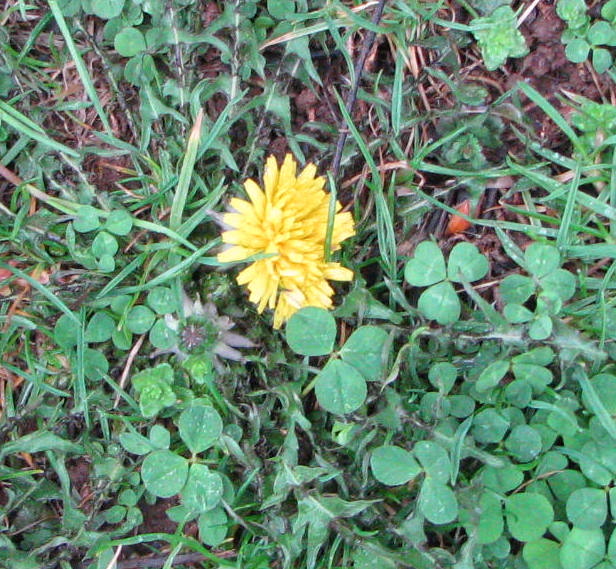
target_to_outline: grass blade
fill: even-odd
[[[203,118],[203,109],[200,109],[190,134],[179,177],[178,183],[171,208],[169,224],[170,229],[175,231],[181,226],[183,214],[187,198],[200,141]]]
[[[584,393],[587,397],[589,407],[596,416],[601,424],[612,438],[616,440],[616,423],[603,404],[599,396],[581,366],[577,366],[573,371],[572,375],[580,384]]]
[[[558,231],[556,243],[560,250],[567,247],[571,241],[571,223],[576,203],[580,181],[580,169],[578,164],[575,170],[575,174],[571,182],[568,193],[564,211],[562,217],[561,224]]]
[[[56,151],[64,153],[75,158],[79,158],[80,154],[76,151],[54,140],[45,134],[43,130],[37,125],[3,101],[0,101],[0,120],[3,120],[17,131],[30,138],[42,144],[47,146]]]
[[[85,90],[97,113],[105,129],[109,135],[113,135],[110,124],[86,66],[74,41],[70,30],[58,5],[57,0],[48,0],[49,5],[58,26],[62,34],[75,65]]]
[[[516,87],[521,91],[542,110],[546,113],[551,120],[555,123],[570,140],[580,154],[585,155],[586,153],[582,144],[573,129],[565,119],[552,104],[530,85],[523,82],[519,82]]]

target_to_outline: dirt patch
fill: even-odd
[[[569,61],[565,54],[565,47],[560,40],[566,24],[556,15],[555,4],[550,2],[541,2],[520,29],[526,38],[529,52],[525,58],[511,61],[510,68],[514,71],[508,76],[505,84],[508,89],[522,81],[532,86],[566,116],[572,111],[568,104],[561,99],[564,92],[574,93],[595,101],[608,101],[612,86],[606,76],[596,74],[589,63],[576,64]],[[536,130],[544,145],[555,149],[567,142],[563,133],[542,111],[533,105],[529,105],[527,109],[531,118],[535,121]]]
[[[607,97],[608,89],[608,83],[605,77],[598,75],[592,71],[590,65],[572,63],[566,58],[564,46],[561,41],[562,33],[565,27],[564,22],[556,15],[555,5],[547,2],[540,2],[536,11],[523,25],[521,29],[526,38],[530,52],[519,64],[519,75],[547,98],[554,101],[557,94],[565,90],[578,94],[597,101]]]
[[[124,155],[113,157],[103,157],[95,155],[89,155],[84,159],[83,166],[84,171],[88,173],[88,180],[97,190],[108,192],[114,191],[118,189],[117,184],[121,183],[125,179],[135,175],[130,157],[128,155]],[[126,185],[130,188],[135,188],[139,186],[134,182],[130,182]]]
[[[144,520],[142,524],[137,529],[137,533],[174,533],[177,528],[177,523],[170,520],[166,513],[168,509],[178,505],[180,500],[176,497],[165,499],[159,499],[153,504],[149,504],[144,501],[140,502],[139,507],[142,512]]]

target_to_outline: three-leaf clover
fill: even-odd
[[[560,268],[561,262],[560,254],[557,248],[550,244],[534,243],[526,249],[524,256],[524,267],[531,276],[515,274],[505,277],[500,286],[500,293],[505,305],[504,316],[512,324],[529,323],[529,334],[532,339],[541,340],[547,338],[552,332],[553,325],[552,317],[558,314],[562,308],[562,304],[573,296],[576,286],[575,277],[568,271]],[[536,303],[534,312],[524,304],[536,293]]]
[[[315,378],[315,393],[320,406],[327,411],[339,415],[343,415],[354,412],[363,405],[367,395],[367,381],[377,381],[384,371],[391,347],[387,331],[376,326],[366,325],[356,329],[341,348],[327,363]],[[294,314],[287,323],[286,336],[288,344],[296,353],[307,356],[325,356],[333,353],[337,332],[335,319],[327,310],[317,307],[304,307]]]
[[[170,449],[171,438],[170,431],[159,425],[153,425],[148,438],[133,430],[120,434],[120,443],[129,452],[140,455],[146,455],[141,468],[141,476],[146,489],[155,496],[165,498],[180,494],[184,512],[191,518],[215,508],[219,505],[223,495],[223,479],[218,472],[197,461],[197,456],[218,443],[221,439],[223,426],[221,417],[215,409],[209,405],[196,401],[192,405],[183,410],[178,419],[179,435],[183,442],[193,454],[193,460],[188,459]],[[156,367],[155,375],[168,377],[167,363]]]
[[[616,46],[616,29],[614,25],[616,18],[616,2],[611,1],[604,4],[601,10],[602,19],[598,19],[591,24],[587,12],[588,6],[584,0],[559,0],[557,6],[557,15],[567,23],[567,28],[562,35],[562,42],[566,45],[565,52],[568,59],[574,63],[581,63],[587,60],[592,52],[592,65],[597,73],[604,73],[612,66],[613,58],[608,47]]]
[[[418,308],[427,318],[435,320],[440,324],[450,324],[456,322],[459,318],[461,310],[460,301],[452,283],[474,282],[484,277],[488,271],[488,261],[478,250],[475,246],[469,243],[457,243],[451,251],[447,265],[439,246],[429,240],[419,244],[415,251],[414,257],[407,262],[404,273],[406,281],[413,286],[420,287],[428,287],[421,295],[418,302]]]

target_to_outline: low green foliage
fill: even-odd
[[[565,52],[568,59],[575,63],[582,63],[589,58],[596,72],[602,74],[613,68],[614,61],[610,48],[616,46],[616,2],[611,0],[601,6],[601,18],[593,20],[588,16],[586,3],[582,0],[558,0],[557,7],[557,14],[567,23],[567,29],[563,32],[562,40],[566,47]]]
[[[615,244],[616,228],[615,107],[571,94],[573,112],[566,117],[535,89],[524,83],[493,98],[501,73],[474,78],[461,61],[476,60],[471,34],[477,41],[488,71],[528,52],[508,1],[474,0],[460,6],[469,25],[443,19],[444,5],[404,1],[386,2],[381,23],[372,22],[374,3],[251,0],[226,2],[49,0],[49,8],[14,2],[4,7],[0,67],[0,145],[2,188],[0,203],[0,411],[0,514],[0,565],[17,569],[109,568],[127,563],[233,569],[372,569],[611,569],[616,567],[616,371]],[[356,235],[341,249],[323,256],[354,271],[354,281],[335,285],[334,311],[304,306],[277,332],[236,283],[238,268],[219,266],[221,214],[247,177],[262,179],[264,156],[288,151],[329,178],[328,189],[354,214]],[[558,0],[568,57],[611,73],[616,0],[591,13],[584,2]],[[436,214],[459,215],[452,189],[469,198],[469,231],[430,235]],[[359,78],[354,68],[368,30],[381,38]],[[546,113],[564,141],[547,141],[535,132],[537,113]],[[327,169],[345,126],[349,131],[337,177]],[[356,105],[347,109],[348,85],[360,79]]]
[[[470,22],[471,30],[478,43],[487,69],[494,70],[501,66],[510,57],[522,57],[529,52],[524,37],[517,28],[516,16],[510,6],[499,6],[488,16],[476,18]]]
[[[469,283],[482,279],[488,271],[488,260],[482,256],[474,245],[467,243],[459,243],[452,249],[447,265],[439,247],[434,242],[423,242],[417,247],[413,258],[408,261],[404,270],[405,278],[408,283],[417,287],[428,287],[419,297],[418,308],[427,318],[436,320],[440,324],[450,324],[455,322],[459,319],[461,311],[461,304],[452,283]]]
[[[561,260],[558,249],[551,245],[546,244],[534,243],[525,250],[523,267],[531,276],[524,276],[517,273],[504,278],[499,288],[500,294],[505,305],[503,313],[508,322],[515,324],[527,324],[529,337],[534,340],[544,340],[552,334],[553,326],[553,317],[560,313],[564,302],[568,301],[575,293],[576,285],[576,279],[570,272],[560,268]],[[534,312],[525,306],[531,298],[535,307]]]
[[[356,329],[341,348],[327,363],[317,375],[314,381],[315,394],[321,406],[328,411],[340,415],[351,413],[363,405],[367,395],[367,381],[376,381],[380,379],[384,371],[391,345],[386,331],[375,326],[363,326]],[[291,317],[286,330],[287,340],[291,348],[297,353],[304,355],[327,355],[331,352],[335,341],[336,327],[334,318],[324,309],[308,307],[300,310]]]

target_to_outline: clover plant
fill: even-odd
[[[133,227],[133,220],[129,213],[120,209],[110,211],[105,221],[101,222],[99,212],[95,207],[83,205],[78,208],[72,223],[67,227],[66,236],[67,245],[72,256],[77,262],[89,269],[97,269],[105,274],[115,270],[115,256],[119,248],[118,237],[127,235]],[[95,233],[94,237],[85,244],[77,243],[76,232],[85,236]]]
[[[334,317],[324,309],[313,307],[306,307],[295,313],[288,322],[286,329],[287,344],[297,353],[306,356],[326,356],[331,355],[329,360],[318,373],[314,381],[315,394],[319,403],[325,410],[338,415],[343,415],[356,411],[364,403],[367,393],[367,382],[379,380],[386,364],[390,347],[387,333],[383,328],[367,325],[358,327],[349,337],[341,348],[335,353],[336,325]]]
[[[587,6],[585,0],[559,0],[557,4],[557,15],[567,23],[567,28],[563,33],[561,40],[566,46],[565,51],[567,58],[574,63],[582,63],[590,57],[593,67],[597,73],[604,73],[613,67],[613,58],[610,48],[616,45],[616,2],[611,0],[601,7],[601,17],[592,22],[587,13]]]
[[[177,420],[179,437],[190,453],[192,458],[186,458],[179,452],[180,446],[176,445],[169,430],[161,425],[153,425],[147,438],[131,428],[120,435],[120,442],[127,452],[144,457],[140,471],[145,489],[152,495],[159,498],[179,497],[181,503],[167,512],[168,516],[175,521],[184,523],[196,518],[202,542],[214,547],[225,539],[228,529],[228,519],[222,504],[223,499],[228,505],[234,501],[233,490],[216,467],[219,462],[210,459],[225,448],[223,440],[223,422],[221,416],[207,401],[196,399],[182,411]]]
[[[404,270],[405,280],[414,287],[429,287],[419,296],[418,309],[427,318],[435,320],[440,324],[452,324],[459,319],[461,311],[461,303],[452,283],[473,282],[482,279],[488,272],[488,261],[478,250],[475,246],[469,243],[457,243],[451,251],[447,264],[440,248],[434,243],[430,241],[424,241],[418,245],[412,258],[407,263]]]
[[[616,107],[607,103],[600,103],[581,97],[576,97],[576,100],[579,104],[574,112],[571,116],[571,121],[574,126],[582,132],[581,138],[590,152],[603,149],[601,147],[616,134]]]
[[[500,295],[505,305],[503,311],[505,318],[512,324],[527,324],[529,336],[534,340],[543,340],[551,335],[553,327],[553,320],[561,311],[564,303],[572,297],[576,288],[576,278],[568,271],[561,268],[561,255],[554,245],[539,243],[533,243],[526,250],[524,254],[524,267],[530,276],[515,274],[510,275],[504,278],[499,288]],[[533,302],[528,304],[532,297]]]

